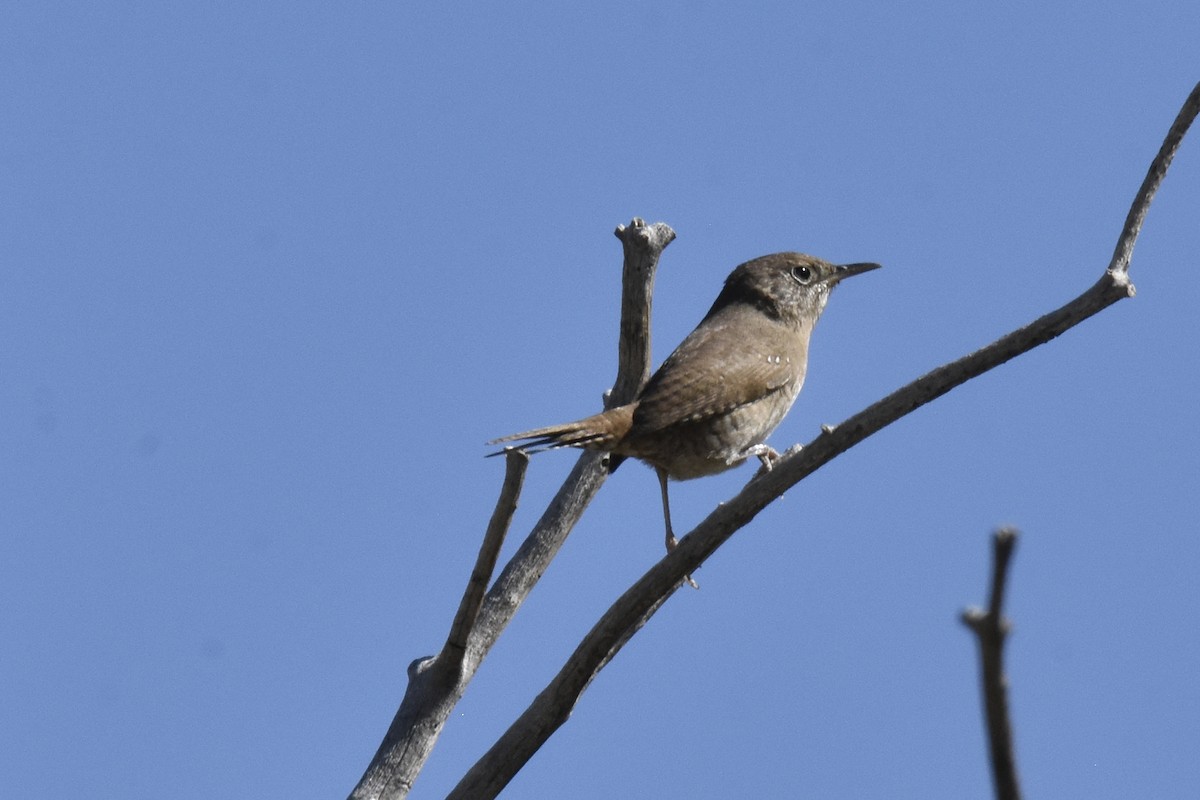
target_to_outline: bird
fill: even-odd
[[[880,268],[881,264],[864,262],[839,265],[799,252],[780,252],[749,260],[732,270],[708,313],[652,375],[632,402],[568,423],[532,429],[489,441],[489,445],[506,444],[529,453],[564,447],[584,448],[637,459],[653,467],[659,479],[668,554],[679,545],[671,524],[668,480],[686,480],[721,473],[755,456],[769,470],[780,455],[765,442],[791,408],[804,383],[811,335],[834,287],[847,278]]]

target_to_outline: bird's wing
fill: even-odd
[[[794,332],[779,330],[779,324],[765,317],[749,318],[743,316],[738,322],[736,334],[714,319],[688,336],[649,380],[638,399],[632,426],[637,433],[660,430],[674,424],[699,421],[756,401],[772,393],[785,390],[804,377],[805,350]]]

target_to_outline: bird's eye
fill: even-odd
[[[803,265],[792,267],[791,274],[793,278],[803,285],[807,285],[813,279],[813,273],[810,267]]]

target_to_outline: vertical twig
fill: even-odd
[[[1012,624],[1002,616],[1003,602],[1009,568],[1019,534],[1015,529],[1005,528],[996,532],[993,537],[993,569],[989,604],[986,611],[978,608],[970,608],[961,613],[961,621],[976,634],[980,649],[982,691],[995,793],[998,800],[1018,800],[1021,796],[1015,760],[1012,729],[1008,701],[1008,685],[1003,664],[1003,648]]]
[[[658,260],[662,250],[674,240],[676,233],[664,223],[649,225],[639,218],[634,218],[629,226],[619,225],[613,233],[622,243],[624,252],[622,286],[622,300],[619,341],[619,368],[613,387],[606,400],[606,406],[611,408],[631,402],[649,378],[651,370],[651,350],[650,311]]]

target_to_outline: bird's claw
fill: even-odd
[[[673,534],[669,533],[666,540],[666,548],[668,555],[677,548],[679,543],[677,538]],[[692,578],[690,574],[684,575],[684,580],[694,589],[698,590],[700,588],[697,582]]]
[[[771,471],[776,463],[781,457],[779,453],[769,446],[765,444],[759,444],[751,447],[745,452],[744,457],[754,456],[758,458],[761,465],[755,476],[757,478]]]

